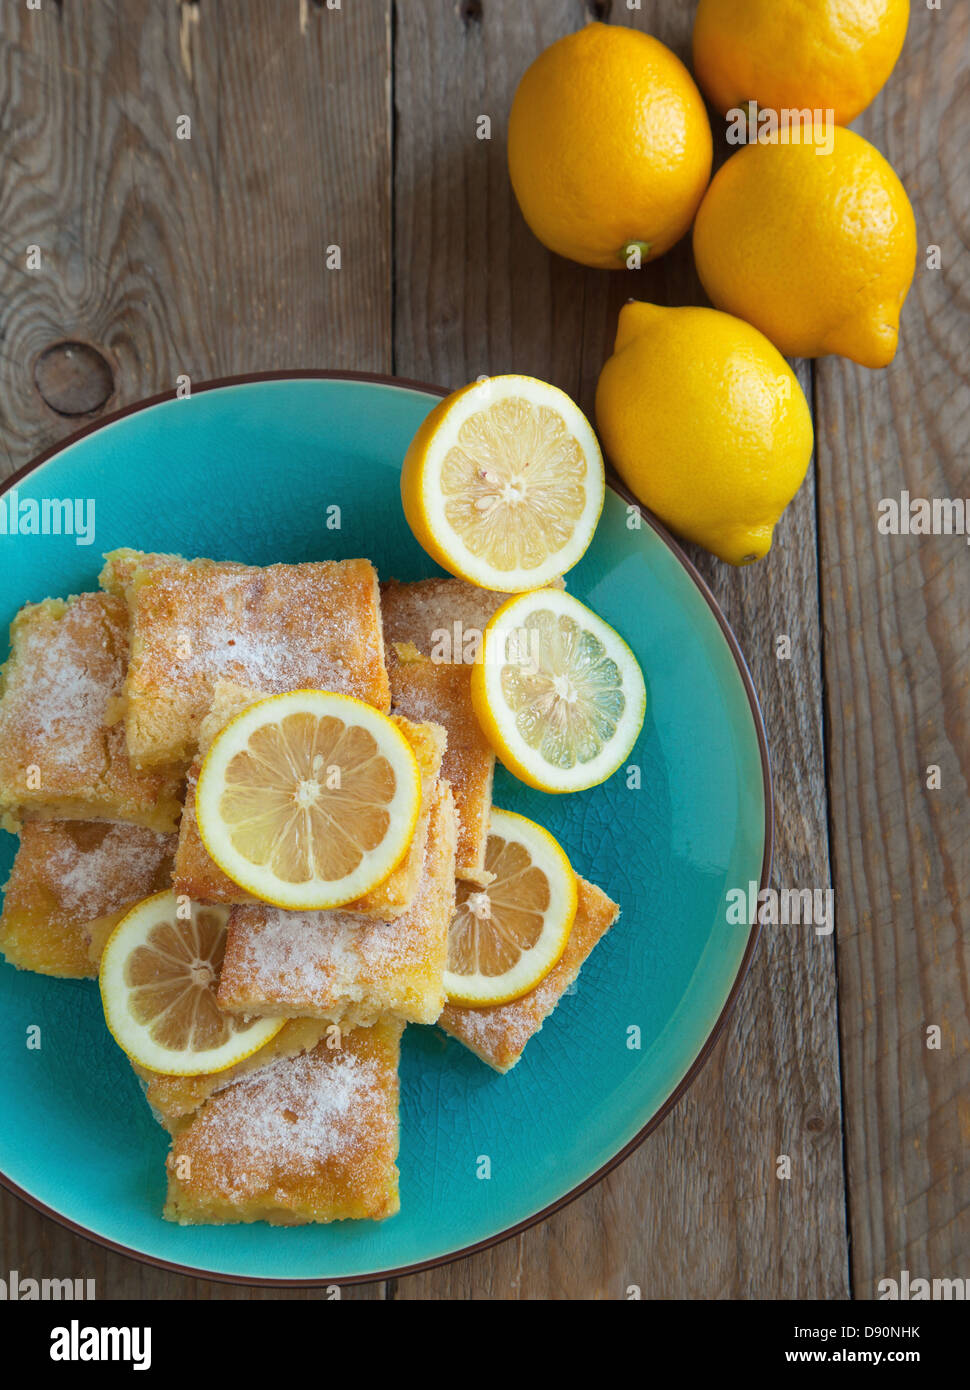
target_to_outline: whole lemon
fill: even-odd
[[[606,269],[622,269],[636,246],[641,264],[662,254],[686,233],[711,175],[712,137],[704,102],[686,68],[670,50],[650,35],[625,27],[592,23],[552,44],[529,66],[515,93],[509,121],[508,154],[511,183],[526,221],[537,237],[551,250],[583,264]]]
[[[639,500],[678,534],[701,545],[731,564],[742,565],[760,558],[770,549],[775,522],[800,487],[811,457],[814,433],[808,403],[791,369],[770,342],[749,324],[724,313],[700,307],[668,308],[631,300],[621,311],[613,356],[605,362],[596,391],[596,418],[602,442],[617,471]]]
[[[730,157],[715,176],[697,214],[693,238],[696,267],[713,304],[754,324],[787,356],[813,357],[836,352],[868,367],[886,366],[896,353],[901,308],[913,279],[917,251],[915,218],[906,192],[891,166],[873,146],[852,131],[830,127],[831,153],[807,143],[751,144]]]
[[[694,68],[700,85],[715,107],[724,113],[753,99],[764,108],[807,108],[833,111],[836,124],[847,124],[870,103],[887,80],[901,52],[909,20],[909,0],[699,0],[693,34]]]

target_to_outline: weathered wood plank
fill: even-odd
[[[970,819],[970,585],[966,536],[882,534],[876,528],[881,498],[966,498],[970,415],[967,372],[967,235],[970,201],[965,165],[970,17],[962,6],[914,7],[903,57],[882,97],[858,122],[858,129],[888,155],[915,205],[920,245],[916,281],[904,310],[900,350],[888,370],[875,373],[835,359],[820,362],[817,375],[823,616],[834,869],[839,905],[839,977],[854,1294],[873,1298],[880,1277],[965,1275],[970,1236],[970,1039],[967,1032],[970,966]],[[942,269],[927,269],[926,247],[941,247]],[[927,1047],[927,1028],[942,1029],[940,1050]],[[940,768],[939,789],[927,786],[930,766]]]
[[[53,411],[36,388],[34,364],[53,344],[66,340],[90,344],[104,356],[114,379],[104,412],[173,386],[182,372],[197,380],[253,370],[314,366],[390,369],[390,247],[389,2],[374,0],[335,11],[293,0],[236,0],[232,7],[125,0],[92,8],[68,0],[32,13],[23,5],[4,5],[0,20],[0,398],[1,472],[9,471],[93,417]],[[25,269],[28,246],[40,247],[40,268]],[[341,267],[327,269],[327,247],[340,247]]]
[[[703,1074],[657,1134],[602,1184],[538,1228],[456,1265],[398,1281],[395,1297],[620,1297],[634,1284],[648,1297],[843,1297],[847,1288],[834,969],[831,941],[792,928],[768,930],[734,1019]],[[544,46],[585,21],[590,10],[577,2],[481,5],[470,20],[458,8],[426,0],[398,8],[395,51],[396,150],[395,219],[397,281],[395,363],[397,372],[457,386],[480,372],[526,371],[570,390],[590,412],[597,374],[611,347],[619,305],[630,295],[666,303],[703,302],[686,243],[641,273],[604,275],[548,255],[531,236],[514,205],[505,167],[504,142],[508,109],[518,77]],[[810,478],[782,525],[770,560],[740,573],[694,551],[742,643],[764,706],[776,777],[776,885],[824,888],[829,883],[822,747],[814,487]],[[614,6],[616,20],[642,26],[687,56],[693,5],[645,2],[640,14]],[[776,1180],[775,1159],[782,1152],[792,1156],[792,1180]],[[776,635],[792,636],[793,660],[775,660]],[[491,116],[492,141],[476,140],[475,121],[480,113]]]
[[[233,6],[135,0],[94,5],[46,2],[38,13],[9,2],[0,15],[0,477],[97,415],[173,386],[182,372],[197,380],[249,371],[311,366],[390,370],[390,224],[389,0],[344,5],[339,12],[297,0],[234,0]],[[100,1250],[0,1192],[0,1248],[15,1253],[20,1271],[93,1275],[104,1297],[238,1297],[240,1290],[160,1272]],[[91,345],[111,371],[110,393],[94,416],[57,413],[36,389],[34,363],[64,339]],[[97,404],[98,371],[76,380],[77,358],[57,353],[45,360],[39,379],[48,399],[73,410]],[[326,269],[327,247],[340,246],[341,269]],[[40,269],[26,270],[26,250],[40,246]],[[373,1285],[344,1295],[380,1298],[383,1286]],[[181,116],[191,119],[191,139],[176,138]]]

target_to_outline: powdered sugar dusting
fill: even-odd
[[[521,1052],[531,1037],[541,1029],[543,1021],[553,1012],[565,991],[578,974],[578,969],[561,973],[556,969],[522,999],[507,1004],[485,1008],[448,1008],[448,1022],[455,1024],[457,1034],[487,1053],[497,1051]]]
[[[136,826],[119,824],[90,824],[81,822],[76,832],[68,823],[59,826],[46,859],[45,874],[64,912],[81,920],[89,920],[117,910],[152,891],[162,868],[174,853],[176,838]]]
[[[382,1081],[379,1064],[372,1058],[362,1058],[347,1049],[328,1052],[325,1043],[295,1059],[283,1059],[246,1076],[214,1097],[193,1124],[190,1134],[193,1169],[211,1163],[216,1186],[234,1199],[250,1198],[264,1192],[278,1174],[305,1179],[336,1158],[348,1163],[378,1135],[389,1133],[396,1120],[392,1099]]]
[[[508,599],[509,595],[477,587],[458,579],[435,578],[409,583],[389,581],[382,585],[382,610],[386,642],[390,644],[399,641],[412,643],[426,655],[430,655],[436,643],[436,635],[443,631],[467,634],[473,631],[480,633],[498,608]]]
[[[16,662],[10,668],[10,681],[3,703],[3,736],[27,749],[42,750],[45,764],[75,764],[90,758],[102,745],[109,702],[121,691],[126,653],[124,605],[106,595],[84,594],[75,599],[59,618],[48,608],[28,609],[15,631]]]
[[[475,878],[483,866],[495,756],[480,727],[472,707],[469,666],[438,664],[424,658],[416,662],[399,662],[392,656],[389,671],[394,711],[414,721],[439,723],[447,732],[447,742],[440,775],[452,785],[458,818],[458,863],[460,876],[470,871]]]
[[[238,970],[250,980],[255,993],[274,1003],[290,1002],[294,1005],[329,999],[336,1003],[343,998],[359,999],[368,983],[391,977],[414,956],[415,932],[408,913],[390,922],[371,922],[344,912],[293,913],[270,908],[261,922],[245,933],[245,944],[239,953]],[[260,909],[239,909],[239,918],[249,911],[262,914]]]
[[[162,567],[139,593],[135,608],[136,632],[145,638],[144,662],[164,664],[168,680],[180,689],[221,678],[271,694],[304,686],[332,690],[374,700],[374,681],[386,680],[371,568],[360,561],[259,567],[175,565],[170,574]]]
[[[428,878],[426,866],[412,908],[389,922],[375,921],[342,911],[292,912],[270,907],[242,907],[233,910],[223,978],[230,999],[240,987],[248,1001],[261,1001],[275,1007],[311,1009],[340,1018],[346,1003],[359,1001],[376,990],[393,994],[396,987],[407,985],[407,977],[427,955],[442,954],[428,930],[427,906]]]
[[[285,647],[277,637],[258,630],[249,629],[232,619],[227,619],[224,627],[207,629],[180,668],[181,679],[191,681],[201,674],[227,676],[234,681],[246,680],[268,693],[278,693],[304,678],[301,673],[310,673],[313,654],[306,640],[291,638]],[[347,665],[339,656],[332,656],[327,660],[326,677],[338,690],[347,685],[350,675]]]
[[[376,1013],[390,1010],[413,1021],[428,1022],[437,1017],[443,1004],[448,925],[454,908],[455,821],[450,789],[442,785],[431,808],[425,854],[412,907],[391,921],[378,921],[341,910],[290,912],[263,904],[232,909],[218,1002],[231,1009],[290,1013],[360,1023],[370,1022]]]
[[[86,667],[66,633],[61,629],[44,652],[38,666],[32,693],[31,715],[38,735],[46,740],[61,736],[49,748],[49,756],[63,758],[71,755],[71,739],[79,731],[89,732],[100,728],[105,721],[106,705],[111,693],[110,685]]]

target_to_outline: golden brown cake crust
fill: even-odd
[[[23,828],[19,847],[5,892],[0,925],[0,951],[18,968],[61,977],[82,978],[96,975],[99,953],[111,929],[137,901],[169,885],[176,838],[133,825],[72,821],[68,822],[28,822]]]
[[[152,563],[135,569],[126,586],[131,617],[130,661],[125,689],[127,741],[132,756],[143,765],[190,760],[195,753],[200,725],[212,701],[215,682],[220,678],[272,694],[299,688],[331,690],[358,698],[385,712],[389,709],[389,689],[384,657],[376,570],[364,559],[256,567],[199,560],[161,562],[163,557],[152,557]],[[127,562],[119,567],[122,576],[128,573]]]
[[[175,1137],[167,1163],[169,1182],[165,1218],[185,1224],[220,1224],[263,1220],[276,1224],[324,1223],[345,1219],[383,1219],[398,1211],[398,1061],[402,1024],[384,1019],[373,1027],[344,1033],[337,1048],[327,1039],[297,1058],[281,1060],[245,1077],[213,1096]]]
[[[434,648],[442,645],[441,633],[447,632],[453,655],[457,655],[454,627],[457,623],[464,639],[475,630],[480,634],[499,607],[510,598],[509,594],[477,587],[458,579],[440,577],[409,583],[392,580],[382,584],[382,613],[386,643],[411,642],[423,653],[430,656]],[[478,648],[462,640],[462,654],[467,665],[475,660]]]
[[[340,910],[297,914],[263,905],[231,909],[217,1001],[223,1008],[236,1013],[291,1017],[310,1016],[340,1021],[346,1026],[368,1025],[382,1014],[392,1013],[411,1022],[435,1022],[443,1007],[448,928],[454,911],[455,815],[449,786],[442,782],[437,791],[431,813],[422,876],[415,902],[408,912],[390,922],[370,922]]]
[[[478,637],[495,611],[509,596],[474,587],[456,579],[432,579],[406,585],[393,580],[382,586],[382,612],[393,709],[414,720],[435,720],[445,728],[448,738],[441,775],[452,784],[458,820],[457,876],[486,884],[489,878],[484,868],[495,761],[494,753],[481,730],[471,703],[470,670],[478,651]]]
[[[129,587],[138,569],[150,569],[165,565],[185,563],[179,555],[168,553],[147,553],[128,548],[121,548],[104,555],[105,563],[99,576],[99,584],[102,589],[120,598],[127,600]]]
[[[160,831],[172,831],[177,823],[181,776],[168,768],[140,772],[129,760],[120,713],[128,645],[127,607],[121,599],[105,593],[85,593],[65,601],[49,600],[22,608],[11,626],[11,655],[0,677],[0,811],[10,824],[26,818],[132,821]]]
[[[583,964],[596,945],[619,917],[619,907],[596,886],[577,876],[578,898],[577,913],[564,954],[550,973],[528,994],[507,1004],[477,1009],[448,1004],[438,1021],[441,1027],[468,1047],[497,1071],[506,1072],[516,1064],[529,1040],[541,1029],[545,1020],[555,1009],[565,991],[577,977]]]

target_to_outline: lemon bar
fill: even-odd
[[[564,993],[576,979],[583,964],[596,945],[619,917],[619,908],[599,888],[577,876],[578,896],[577,913],[564,954],[550,973],[529,993],[507,1004],[478,1008],[447,1004],[439,1020],[440,1026],[497,1071],[506,1073],[517,1063],[531,1037],[540,1031],[544,1022],[555,1009]]]
[[[134,1069],[142,1082],[146,1098],[160,1123],[172,1133],[183,1127],[193,1113],[211,1096],[245,1075],[258,1070],[280,1059],[296,1056],[315,1047],[327,1031],[328,1024],[313,1018],[289,1021],[269,1042],[245,1059],[221,1072],[192,1075],[178,1075],[155,1072],[133,1063]]]
[[[368,1025],[387,1012],[409,1021],[429,1024],[437,1019],[445,1003],[444,984],[448,930],[454,910],[455,816],[450,788],[443,782],[437,789],[431,814],[420,887],[411,910],[390,922],[368,921],[339,909],[310,913],[290,912],[264,905],[231,909],[217,1001],[227,1011],[271,1017],[316,1017],[340,1022],[345,1028]]]
[[[134,825],[76,821],[39,821],[25,823],[0,914],[0,952],[17,968],[60,977],[81,978],[94,976],[104,943],[118,921],[137,902],[169,884],[176,838]]]
[[[372,1027],[344,1033],[340,1039],[329,1038],[296,1058],[280,1060],[244,1077],[211,1097],[175,1137],[167,1161],[168,1191],[164,1217],[182,1224],[221,1224],[262,1221],[283,1225],[326,1223],[348,1219],[384,1219],[398,1211],[398,1064],[402,1023],[386,1019]]]
[[[23,607],[11,625],[11,654],[0,675],[0,818],[7,828],[15,828],[26,818],[130,821],[163,832],[174,830],[179,812],[180,776],[170,769],[138,771],[129,760],[120,712],[128,649],[128,613],[124,601],[105,593],[83,593],[65,601],[50,599]]]
[[[225,681],[217,681],[211,707],[199,730],[200,756],[189,769],[174,875],[176,892],[202,903],[247,904],[258,900],[224,874],[208,854],[200,834],[195,809],[195,792],[202,758],[216,735],[234,716],[262,697],[260,692]],[[391,918],[406,911],[414,899],[423,862],[430,810],[445,748],[445,732],[438,724],[416,724],[399,716],[391,717],[415,754],[421,780],[421,807],[412,842],[401,862],[386,880],[362,897],[346,905],[344,909],[380,919]]]
[[[120,548],[104,556],[105,563],[99,576],[99,584],[102,589],[120,598],[127,600],[129,588],[138,570],[157,568],[161,566],[185,563],[180,555],[168,553],[148,553],[128,548]]]
[[[391,581],[382,585],[382,613],[393,709],[413,720],[432,720],[444,726],[448,739],[441,776],[450,782],[454,793],[458,823],[457,876],[486,884],[485,858],[495,757],[480,728],[472,706],[470,681],[471,667],[479,653],[481,631],[508,595],[478,588],[456,579],[431,579],[408,584]]]
[[[196,749],[199,727],[211,703],[216,680],[221,678],[271,694],[301,688],[321,689],[354,696],[386,712],[389,707],[388,675],[385,667],[376,570],[364,559],[258,567],[230,563],[151,556],[133,568],[129,551],[108,556],[102,582],[117,588],[124,580],[130,614],[130,657],[125,689],[125,728],[130,755],[141,766],[189,762]]]

